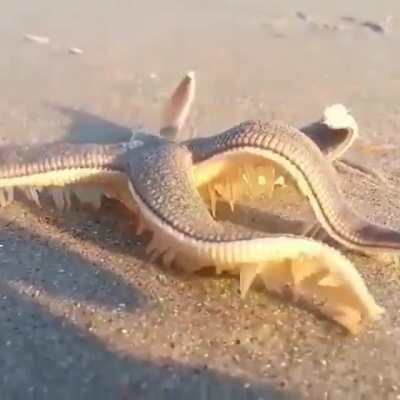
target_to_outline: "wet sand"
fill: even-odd
[[[280,398],[345,399],[400,399],[400,287],[398,266],[348,253],[379,303],[388,310],[381,321],[365,329],[359,337],[350,337],[337,326],[298,307],[273,298],[262,292],[252,291],[245,301],[240,300],[238,280],[204,274],[189,277],[148,262],[144,253],[145,238],[137,238],[128,214],[115,203],[106,203],[99,212],[76,210],[67,213],[16,203],[0,211],[0,399],[276,399]],[[36,2],[16,1],[3,7],[0,19],[0,47],[3,51],[0,66],[0,135],[4,143],[32,143],[64,139],[76,141],[117,141],[127,139],[132,125],[156,130],[161,103],[186,70],[195,69],[198,79],[198,92],[187,130],[192,135],[208,135],[250,118],[279,119],[299,126],[318,117],[325,106],[339,101],[348,106],[359,123],[363,139],[394,146],[393,150],[377,157],[354,148],[349,157],[382,172],[395,188],[400,181],[399,149],[400,105],[400,75],[398,51],[400,39],[400,3],[394,1],[337,1],[320,5],[320,1],[242,1],[125,1],[40,1]],[[396,227],[400,225],[400,191],[381,187],[357,175],[340,176],[347,199],[367,218]],[[25,33],[49,37],[49,44],[40,44],[24,38]],[[69,47],[82,48],[83,54],[70,54]]]

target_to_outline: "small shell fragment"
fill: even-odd
[[[26,39],[32,42],[33,42],[44,45],[50,43],[50,38],[46,36],[42,36],[30,34],[25,34],[24,37]]]
[[[83,49],[76,47],[70,47],[68,50],[68,51],[70,54],[74,54],[78,55],[83,54]]]

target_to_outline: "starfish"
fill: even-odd
[[[215,267],[217,273],[226,272],[240,275],[240,287],[243,298],[255,281],[263,284],[267,290],[306,304],[354,333],[358,332],[364,322],[377,319],[384,311],[375,301],[351,261],[335,248],[305,235],[266,233],[245,229],[218,221],[215,217],[218,202],[226,202],[233,208],[236,202],[251,197],[263,200],[271,198],[277,185],[294,185],[310,204],[319,227],[330,237],[345,247],[369,254],[385,252],[397,254],[400,249],[400,233],[383,226],[371,224],[355,213],[346,202],[338,184],[335,166],[358,136],[357,123],[342,104],[328,107],[320,120],[300,129],[278,122],[247,121],[213,136],[182,140],[184,125],[194,98],[195,86],[194,74],[188,72],[166,103],[159,134],[134,131],[129,142],[103,145],[60,142],[29,146],[12,146],[0,149],[0,204],[5,205],[14,200],[14,188],[23,188],[33,200],[39,203],[39,190],[50,190],[57,206],[63,210],[69,204],[71,191],[82,197],[82,189],[97,189],[105,196],[121,201],[136,217],[138,235],[149,230],[153,235],[146,251],[164,263],[192,272],[208,267]]]

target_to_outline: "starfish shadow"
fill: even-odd
[[[129,353],[113,352],[100,338],[79,326],[63,316],[55,315],[30,297],[22,294],[0,279],[0,291],[2,296],[0,308],[0,318],[2,325],[0,332],[0,340],[4,347],[0,353],[0,391],[4,399],[18,398],[81,399],[184,399],[189,398],[195,400],[209,399],[254,400],[262,398],[266,400],[281,400],[299,398],[299,396],[279,391],[266,382],[246,380],[208,369],[206,365],[185,366],[169,359],[163,359],[153,362]]]
[[[66,133],[63,138],[64,141],[83,143],[116,143],[129,141],[132,133],[130,128],[108,120],[83,110],[76,109],[71,107],[52,104],[48,104],[49,107],[54,110],[69,118],[71,122]]]
[[[2,245],[0,248],[1,262],[3,266],[0,271],[0,280],[4,282],[12,282],[28,289],[33,288],[39,293],[45,293],[58,299],[96,304],[109,310],[113,310],[123,305],[126,310],[130,312],[145,308],[148,302],[142,291],[133,284],[125,282],[119,275],[114,272],[102,260],[90,260],[80,255],[77,251],[42,234],[26,228],[13,220],[6,220],[2,218],[0,224],[3,228],[0,234],[0,241]]]

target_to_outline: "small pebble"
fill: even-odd
[[[356,18],[355,18],[351,16],[344,16],[340,18],[343,21],[349,23],[354,23],[356,22]]]
[[[369,21],[365,21],[360,24],[360,25],[364,27],[368,28],[373,31],[373,32],[382,34],[385,33],[385,28],[380,24],[375,22]]]
[[[302,19],[300,20],[308,21],[309,19],[308,15],[306,13],[299,11],[297,12],[296,13],[297,18]]]

